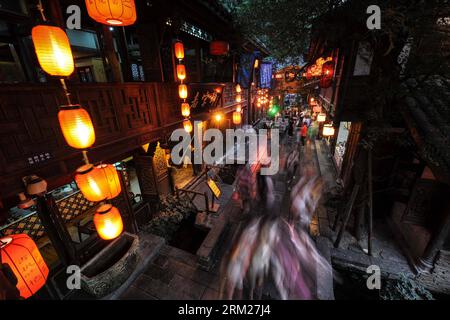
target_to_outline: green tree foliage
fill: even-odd
[[[317,0],[221,0],[220,2],[232,13],[236,26],[240,29],[249,37],[255,37],[263,42],[277,61],[293,62],[300,61],[302,56],[308,49],[310,40],[310,32],[314,21],[317,17],[345,1]]]

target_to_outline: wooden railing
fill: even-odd
[[[0,194],[5,198],[23,190],[21,178],[29,174],[37,174],[48,180],[50,188],[66,183],[71,180],[73,171],[81,164],[81,153],[67,146],[62,135],[57,118],[58,107],[67,103],[62,88],[56,84],[28,84],[0,86]],[[181,126],[180,102],[176,83],[105,83],[103,84],[84,84],[68,85],[72,96],[72,102],[81,104],[91,115],[96,133],[96,141],[89,153],[90,161],[118,161],[124,155],[147,143],[165,139],[176,128]],[[227,84],[223,93],[227,93],[220,102],[220,107],[232,102],[232,84]],[[204,84],[203,86],[212,88],[217,84]],[[199,112],[205,114],[210,110],[204,109]],[[196,84],[197,88],[203,84]]]

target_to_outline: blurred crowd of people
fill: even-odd
[[[238,172],[235,186],[234,199],[240,202],[242,211],[242,220],[233,241],[232,250],[222,264],[223,281],[221,289],[222,298],[229,299],[249,298],[258,299],[273,286],[278,295],[269,298],[288,299],[316,299],[316,275],[331,271],[331,265],[325,260],[317,249],[314,241],[310,235],[310,223],[320,201],[323,183],[312,166],[312,161],[300,161],[301,151],[299,144],[305,146],[313,122],[307,114],[301,112],[296,118],[290,114],[287,132],[290,137],[297,133],[298,139],[288,139],[282,146],[281,174],[286,175],[286,195],[283,200],[288,202],[287,206],[275,201],[274,177],[261,175],[258,165],[245,165]]]

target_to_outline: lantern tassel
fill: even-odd
[[[46,22],[47,20],[44,13],[44,9],[42,3],[42,2],[43,1],[39,0],[39,2],[37,6],[37,8],[41,15],[43,21]]]
[[[70,92],[69,92],[65,82],[65,79],[61,78],[60,81],[64,90],[64,92],[66,96],[68,103],[68,105],[71,105]]]
[[[83,162],[84,160],[85,164],[90,164],[87,154],[87,150],[83,150],[82,152],[83,158]]]

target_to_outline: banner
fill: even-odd
[[[272,77],[272,63],[269,63],[265,62],[261,64],[260,69],[260,87],[263,88],[269,88],[271,87]]]
[[[240,60],[237,80],[238,82],[242,88],[247,89],[250,87],[254,64],[256,57],[255,53],[252,53],[248,54],[242,54],[240,58]]]

